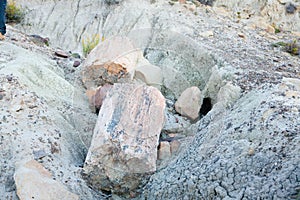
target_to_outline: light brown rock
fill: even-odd
[[[149,87],[144,85],[126,84],[120,84],[116,83],[108,93],[104,101],[100,110],[91,145],[88,152],[84,168],[84,175],[88,183],[95,189],[108,191],[125,196],[128,195],[128,191],[134,191],[147,176],[156,171],[157,149],[159,137],[164,121],[165,100],[160,91],[153,87]]]
[[[158,154],[158,159],[163,160],[169,159],[171,157],[171,153],[170,144],[168,141],[164,141],[160,142]]]
[[[187,88],[181,95],[178,99],[175,104],[175,108],[177,112],[181,114],[183,116],[187,117],[192,120],[194,120],[198,118],[200,109],[202,104],[203,97],[202,97],[200,89],[198,87],[192,86],[194,87]]]
[[[275,34],[275,29],[272,25],[268,25],[265,30],[266,30],[266,32],[273,34]]]
[[[34,160],[32,160],[27,162],[19,167],[17,169],[14,176],[17,192],[17,194],[20,200],[36,199],[47,200],[54,200],[52,199],[61,200],[76,200],[80,198],[77,195],[68,191],[66,187],[60,183],[52,179],[51,173],[44,168],[41,164]]]
[[[146,62],[139,64],[136,69],[135,72],[134,78],[137,79],[141,80],[145,83],[150,86],[153,86],[159,89],[161,89],[160,88],[162,84],[162,72],[161,68],[158,67],[149,63],[147,60]]]
[[[104,85],[106,83],[115,83],[119,81],[119,79],[126,77],[132,77],[135,68],[137,64],[139,59],[143,57],[142,50],[138,49],[132,44],[131,40],[125,37],[116,37],[106,40],[95,47],[88,56],[83,65],[82,80],[86,88],[96,87]]]

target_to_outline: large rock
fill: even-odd
[[[107,40],[95,47],[88,56],[83,64],[83,68],[82,79],[84,84],[86,88],[89,88],[101,86],[107,83],[116,83],[120,79],[126,77],[132,78],[135,68],[138,62],[143,56],[141,50],[137,49],[130,40],[129,38],[123,37],[117,37]]]
[[[143,181],[147,180],[148,175],[156,171],[157,149],[160,132],[163,126],[164,120],[164,116],[165,100],[161,93],[155,88],[141,85],[127,84],[115,84],[108,94],[102,105],[94,132],[94,136],[85,161],[84,172],[87,182],[94,188],[98,190],[104,190],[123,195],[125,196],[137,189]]]
[[[199,116],[199,112],[202,104],[203,98],[201,94],[201,92],[199,88],[194,86],[195,87],[188,88],[184,91],[176,102],[175,104],[175,108],[177,112],[184,116],[190,118],[188,119],[194,120],[198,118]]]
[[[19,167],[17,169],[14,176],[15,181],[17,190],[17,194],[20,199],[21,200],[33,199],[50,200],[56,199],[59,200],[77,200],[80,198],[76,194],[72,193],[62,184],[57,181],[53,180],[50,172],[44,168],[41,164],[34,160],[32,160],[27,162]]]

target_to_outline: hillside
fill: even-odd
[[[9,25],[6,40],[0,42],[0,154],[0,199],[172,199],[300,199],[300,189],[300,46],[299,1],[250,1],[246,3],[242,1],[183,1],[145,0],[137,2],[133,0],[113,1],[104,0],[95,2],[70,0],[58,1],[21,1],[17,3],[26,11],[25,19],[19,24]],[[82,41],[96,34],[101,38],[98,46],[85,58],[82,52]],[[45,42],[45,38],[49,38],[49,47]]]

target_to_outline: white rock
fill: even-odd
[[[200,109],[202,104],[203,98],[201,94],[201,92],[199,88],[194,86],[194,87],[187,88],[181,95],[177,101],[176,100],[175,107],[176,111],[182,115],[188,117],[189,119],[194,120],[198,118]]]
[[[199,33],[199,35],[206,38],[209,37],[214,36],[214,32],[210,30],[211,31],[207,31]]]

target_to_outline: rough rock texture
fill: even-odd
[[[227,84],[220,88],[220,89],[217,96],[217,102],[222,104],[226,107],[230,107],[239,99],[241,95],[241,91],[240,87],[234,86],[232,83],[228,82]]]
[[[205,5],[209,5],[212,6],[215,0],[198,0],[199,2]]]
[[[103,37],[108,38],[114,35],[126,35],[130,32],[135,33],[146,29],[159,27],[159,24],[155,25],[157,21],[161,24],[161,20],[171,17],[172,21],[166,22],[170,25],[167,30],[172,31],[179,30],[178,33],[189,31],[184,28],[180,30],[180,26],[188,25],[194,27],[195,23],[189,21],[173,26],[172,24],[176,23],[174,19],[176,16],[175,12],[166,12],[166,7],[170,6],[166,0],[157,0],[153,1],[143,0],[137,5],[135,0],[126,0],[116,4],[117,1],[87,1],[73,0],[55,1],[51,0],[43,1],[40,0],[32,1],[21,0],[17,2],[28,10],[23,23],[17,26],[27,33],[34,34],[38,34],[50,38],[50,43],[56,46],[63,47],[69,50],[81,52],[81,41],[95,34],[99,34]],[[199,0],[201,3],[214,6],[212,10],[203,6],[199,6],[192,11],[197,15],[204,11],[215,15],[221,14],[222,18],[230,18],[249,27],[264,29],[271,26],[288,31],[300,32],[299,4],[299,0],[289,1],[282,1],[272,0],[268,1],[252,0],[247,1],[239,0]],[[287,3],[292,3],[298,9],[292,14],[286,11]],[[139,34],[140,37],[147,37],[153,33],[147,31],[147,33]],[[202,29],[203,32],[210,31]],[[194,30],[199,30],[196,26]],[[177,8],[177,5],[172,6]]]
[[[248,93],[238,100],[230,110],[221,109],[217,106],[206,116],[195,125],[193,131],[197,133],[193,142],[180,155],[177,160],[151,177],[151,181],[144,188],[144,199],[216,199],[299,199],[299,189],[300,159],[299,132],[300,125],[299,121],[300,101],[299,79],[284,79],[283,83],[275,86],[265,84],[259,90]]]
[[[120,79],[126,76],[132,77],[134,73],[134,70],[139,60],[143,57],[141,50],[137,49],[130,40],[129,38],[123,37],[115,37],[101,43],[93,49],[91,53],[88,56],[83,65],[82,80],[86,88],[93,88],[104,85],[106,83],[116,83]]]
[[[240,20],[249,24],[250,23],[260,28],[264,28],[265,24],[271,25],[278,29],[284,29],[290,31],[295,31],[300,32],[300,17],[299,13],[300,7],[300,1],[298,0],[285,1],[275,0],[264,1],[254,0],[242,1],[244,0],[216,0],[213,6],[220,7],[225,7],[231,11],[231,15],[235,17],[235,19]],[[294,12],[288,12],[288,7],[290,3],[294,5]],[[299,12],[295,12],[297,10]]]
[[[41,164],[34,160],[32,160],[23,164],[17,168],[14,177],[16,185],[17,193],[20,200],[35,199],[51,200],[55,199],[60,200],[78,200],[79,198],[77,195],[70,192],[60,183],[52,179],[51,173],[44,168]]]
[[[136,189],[144,183],[150,175],[156,171],[157,149],[159,137],[164,121],[165,99],[156,88],[141,85],[127,84],[115,84],[108,93],[100,110],[91,145],[88,152],[85,163],[84,170],[85,177],[87,181],[94,189],[99,190],[111,191],[114,193],[129,197],[130,192],[134,193]]]
[[[181,114],[183,116],[187,117],[192,120],[194,120],[198,118],[199,116],[199,112],[202,105],[203,97],[199,88],[197,87],[192,87],[188,88],[184,91],[183,92],[178,99],[175,104],[175,108],[177,112]]]

